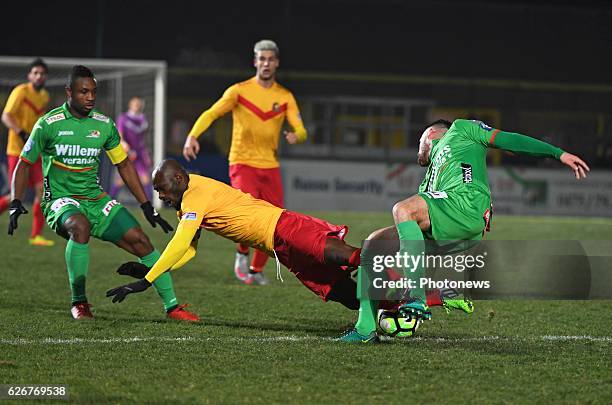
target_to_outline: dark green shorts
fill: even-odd
[[[418,193],[426,202],[428,206],[431,229],[425,235],[427,239],[432,239],[438,241],[475,240],[482,239],[484,230],[486,225],[485,217],[490,206],[490,199],[480,193],[472,192],[445,192],[438,191],[434,192]]]
[[[140,226],[138,222],[129,211],[118,202],[108,196],[95,201],[76,199],[68,197],[64,197],[48,202],[42,204],[43,213],[50,228],[54,230],[58,235],[68,239],[68,235],[62,224],[71,216],[77,214],[83,214],[88,220],[90,224],[90,235],[99,239],[115,243],[120,240],[129,229]]]

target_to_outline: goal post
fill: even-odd
[[[96,109],[116,120],[120,113],[127,110],[127,104],[130,98],[136,96],[141,97],[145,102],[145,113],[150,125],[146,141],[155,164],[161,161],[165,155],[166,97],[167,75],[167,62],[159,60],[132,60],[41,57],[48,66],[49,70],[46,87],[50,94],[49,109],[57,107],[65,101],[64,87],[71,69],[75,65],[85,65],[93,71],[98,83]],[[0,105],[3,109],[10,92],[16,85],[27,81],[28,66],[37,56],[0,56]],[[100,171],[101,184],[107,190],[113,180],[113,171],[108,162],[104,159]],[[3,125],[0,130],[0,147],[5,148],[7,130]],[[6,179],[2,180],[0,184],[0,188],[6,188]],[[155,197],[155,206],[160,207],[160,201]],[[125,193],[120,197],[124,200]]]

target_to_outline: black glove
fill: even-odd
[[[135,282],[111,289],[106,292],[106,297],[113,297],[112,300],[113,303],[122,302],[128,294],[141,292],[144,291],[152,285],[147,280],[143,278]]]
[[[167,233],[174,230],[172,226],[159,215],[152,205],[150,201],[141,204],[141,209],[143,210],[145,217],[151,225],[152,227],[156,227],[157,224],[159,224],[163,231]]]
[[[23,141],[25,143],[30,134],[24,130],[21,130],[18,134],[18,135]]]
[[[139,279],[144,278],[150,269],[150,268],[141,263],[137,262],[126,262],[121,265],[117,270],[117,274],[124,275]]]
[[[14,230],[18,229],[18,218],[20,215],[28,213],[28,212],[22,204],[19,199],[15,199],[11,201],[9,208],[9,222],[8,235],[13,235]]]

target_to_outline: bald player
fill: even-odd
[[[330,224],[320,219],[285,210],[210,178],[189,174],[175,160],[165,160],[158,165],[153,174],[153,185],[161,200],[177,210],[180,220],[176,232],[157,262],[143,273],[136,274],[143,266],[135,262],[123,264],[120,273],[141,277],[138,281],[108,291],[106,296],[113,296],[113,302],[121,302],[128,294],[144,291],[160,276],[169,270],[178,269],[195,256],[199,234],[202,228],[238,243],[257,248],[276,258],[290,270],[308,288],[325,301],[336,301],[351,309],[357,309],[356,285],[350,276],[350,270],[358,267],[360,249],[347,245],[343,240],[348,230],[347,226]]]
[[[184,146],[183,155],[188,160],[195,159],[199,149],[198,137],[217,119],[232,110],[233,124],[232,141],[229,156],[229,170],[231,185],[244,192],[282,208],[284,204],[282,183],[277,152],[281,130],[286,119],[293,130],[284,132],[285,139],[290,144],[300,143],[306,140],[307,134],[302,122],[297,104],[291,92],[276,82],[276,71],[279,66],[279,48],[272,40],[261,40],[254,45],[254,64],[257,74],[251,79],[235,84],[228,88],[220,99],[200,116],[189,133]],[[268,283],[262,272],[268,258],[267,252],[255,250],[249,267],[248,262],[249,247],[245,244],[238,244],[235,259],[234,271],[237,278],[247,284],[264,285]]]

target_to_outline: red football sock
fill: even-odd
[[[443,303],[440,296],[440,291],[439,289],[436,289],[432,290],[426,290],[426,304],[429,306],[441,306],[444,304]]]
[[[40,204],[40,199],[35,199],[33,203],[33,220],[32,224],[31,239],[41,234],[44,223],[44,218]]]
[[[237,244],[237,251],[240,253],[244,254],[248,254],[249,252],[249,245],[241,244]]]
[[[358,248],[352,253],[349,259],[349,267],[353,268],[357,268],[360,264],[360,260],[361,248]]]
[[[255,272],[259,272],[263,271],[263,268],[267,262],[268,258],[269,258],[267,254],[256,249],[255,248],[250,268],[251,271]]]
[[[0,197],[0,214],[4,212],[8,207],[10,203],[10,195],[8,195]]]

